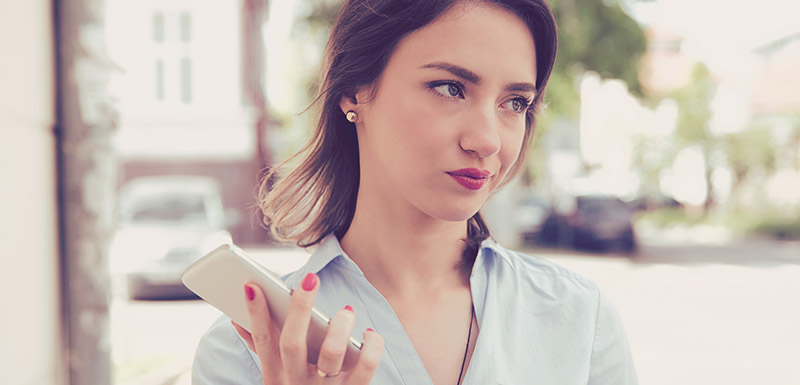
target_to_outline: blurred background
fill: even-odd
[[[0,298],[5,308],[0,335],[0,384],[188,384],[192,356],[200,336],[220,313],[185,291],[178,278],[185,267],[218,244],[236,242],[278,273],[293,271],[309,257],[304,250],[275,244],[264,229],[254,200],[264,168],[293,154],[309,137],[314,117],[304,112],[315,96],[316,78],[329,28],[342,0],[108,0],[0,1],[0,160],[1,244],[5,246]],[[522,176],[487,202],[484,212],[494,237],[502,243],[548,259],[596,280],[616,303],[625,323],[642,384],[800,384],[800,186],[800,6],[791,0],[735,1],[713,0],[551,0],[559,26],[559,55],[538,121],[535,140]]]

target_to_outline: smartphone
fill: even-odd
[[[225,244],[213,250],[188,267],[181,276],[181,280],[186,287],[203,299],[221,311],[246,330],[251,331],[250,319],[245,300],[244,285],[250,282],[258,284],[266,296],[271,317],[278,328],[282,329],[289,306],[292,291],[277,274],[266,268],[234,244]],[[307,342],[309,363],[315,364],[331,318],[314,306],[311,311],[311,320],[309,325]],[[345,354],[343,369],[348,369],[354,367],[363,344],[351,336]]]

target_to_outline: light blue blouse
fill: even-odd
[[[591,280],[545,260],[505,249],[490,239],[482,244],[471,273],[470,283],[479,331],[474,352],[462,384],[477,385],[497,384],[514,385],[526,384],[569,385],[573,384],[608,385],[638,384],[630,351],[620,318],[614,306]],[[367,280],[359,268],[342,250],[336,237],[331,235],[325,238],[304,266],[283,278],[293,289],[309,271],[320,276],[320,287],[316,305],[327,314],[333,314],[346,305],[352,305],[357,316],[353,334],[360,341],[363,330],[371,327],[384,337],[385,349],[372,384],[428,385],[432,382],[413,346],[389,303]],[[192,373],[192,384],[197,385],[239,384],[248,385],[262,384],[259,359],[236,333],[228,318],[223,316],[215,322],[201,340],[195,356]]]

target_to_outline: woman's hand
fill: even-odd
[[[343,384],[351,385],[368,385],[373,377],[378,365],[383,348],[383,338],[370,329],[364,332],[364,343],[355,367],[342,372],[342,364],[355,319],[353,312],[349,308],[342,309],[333,316],[319,354],[317,365],[309,364],[307,354],[307,333],[311,317],[311,312],[318,290],[318,277],[312,273],[308,273],[299,288],[293,292],[282,332],[278,330],[270,317],[266,298],[258,285],[251,283],[245,285],[246,302],[250,313],[252,334],[233,322],[234,327],[260,359],[262,367],[263,384],[269,385]]]

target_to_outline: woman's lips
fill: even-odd
[[[486,183],[491,173],[490,171],[471,168],[447,172],[454,180],[464,187],[471,190],[477,190],[482,188]]]

